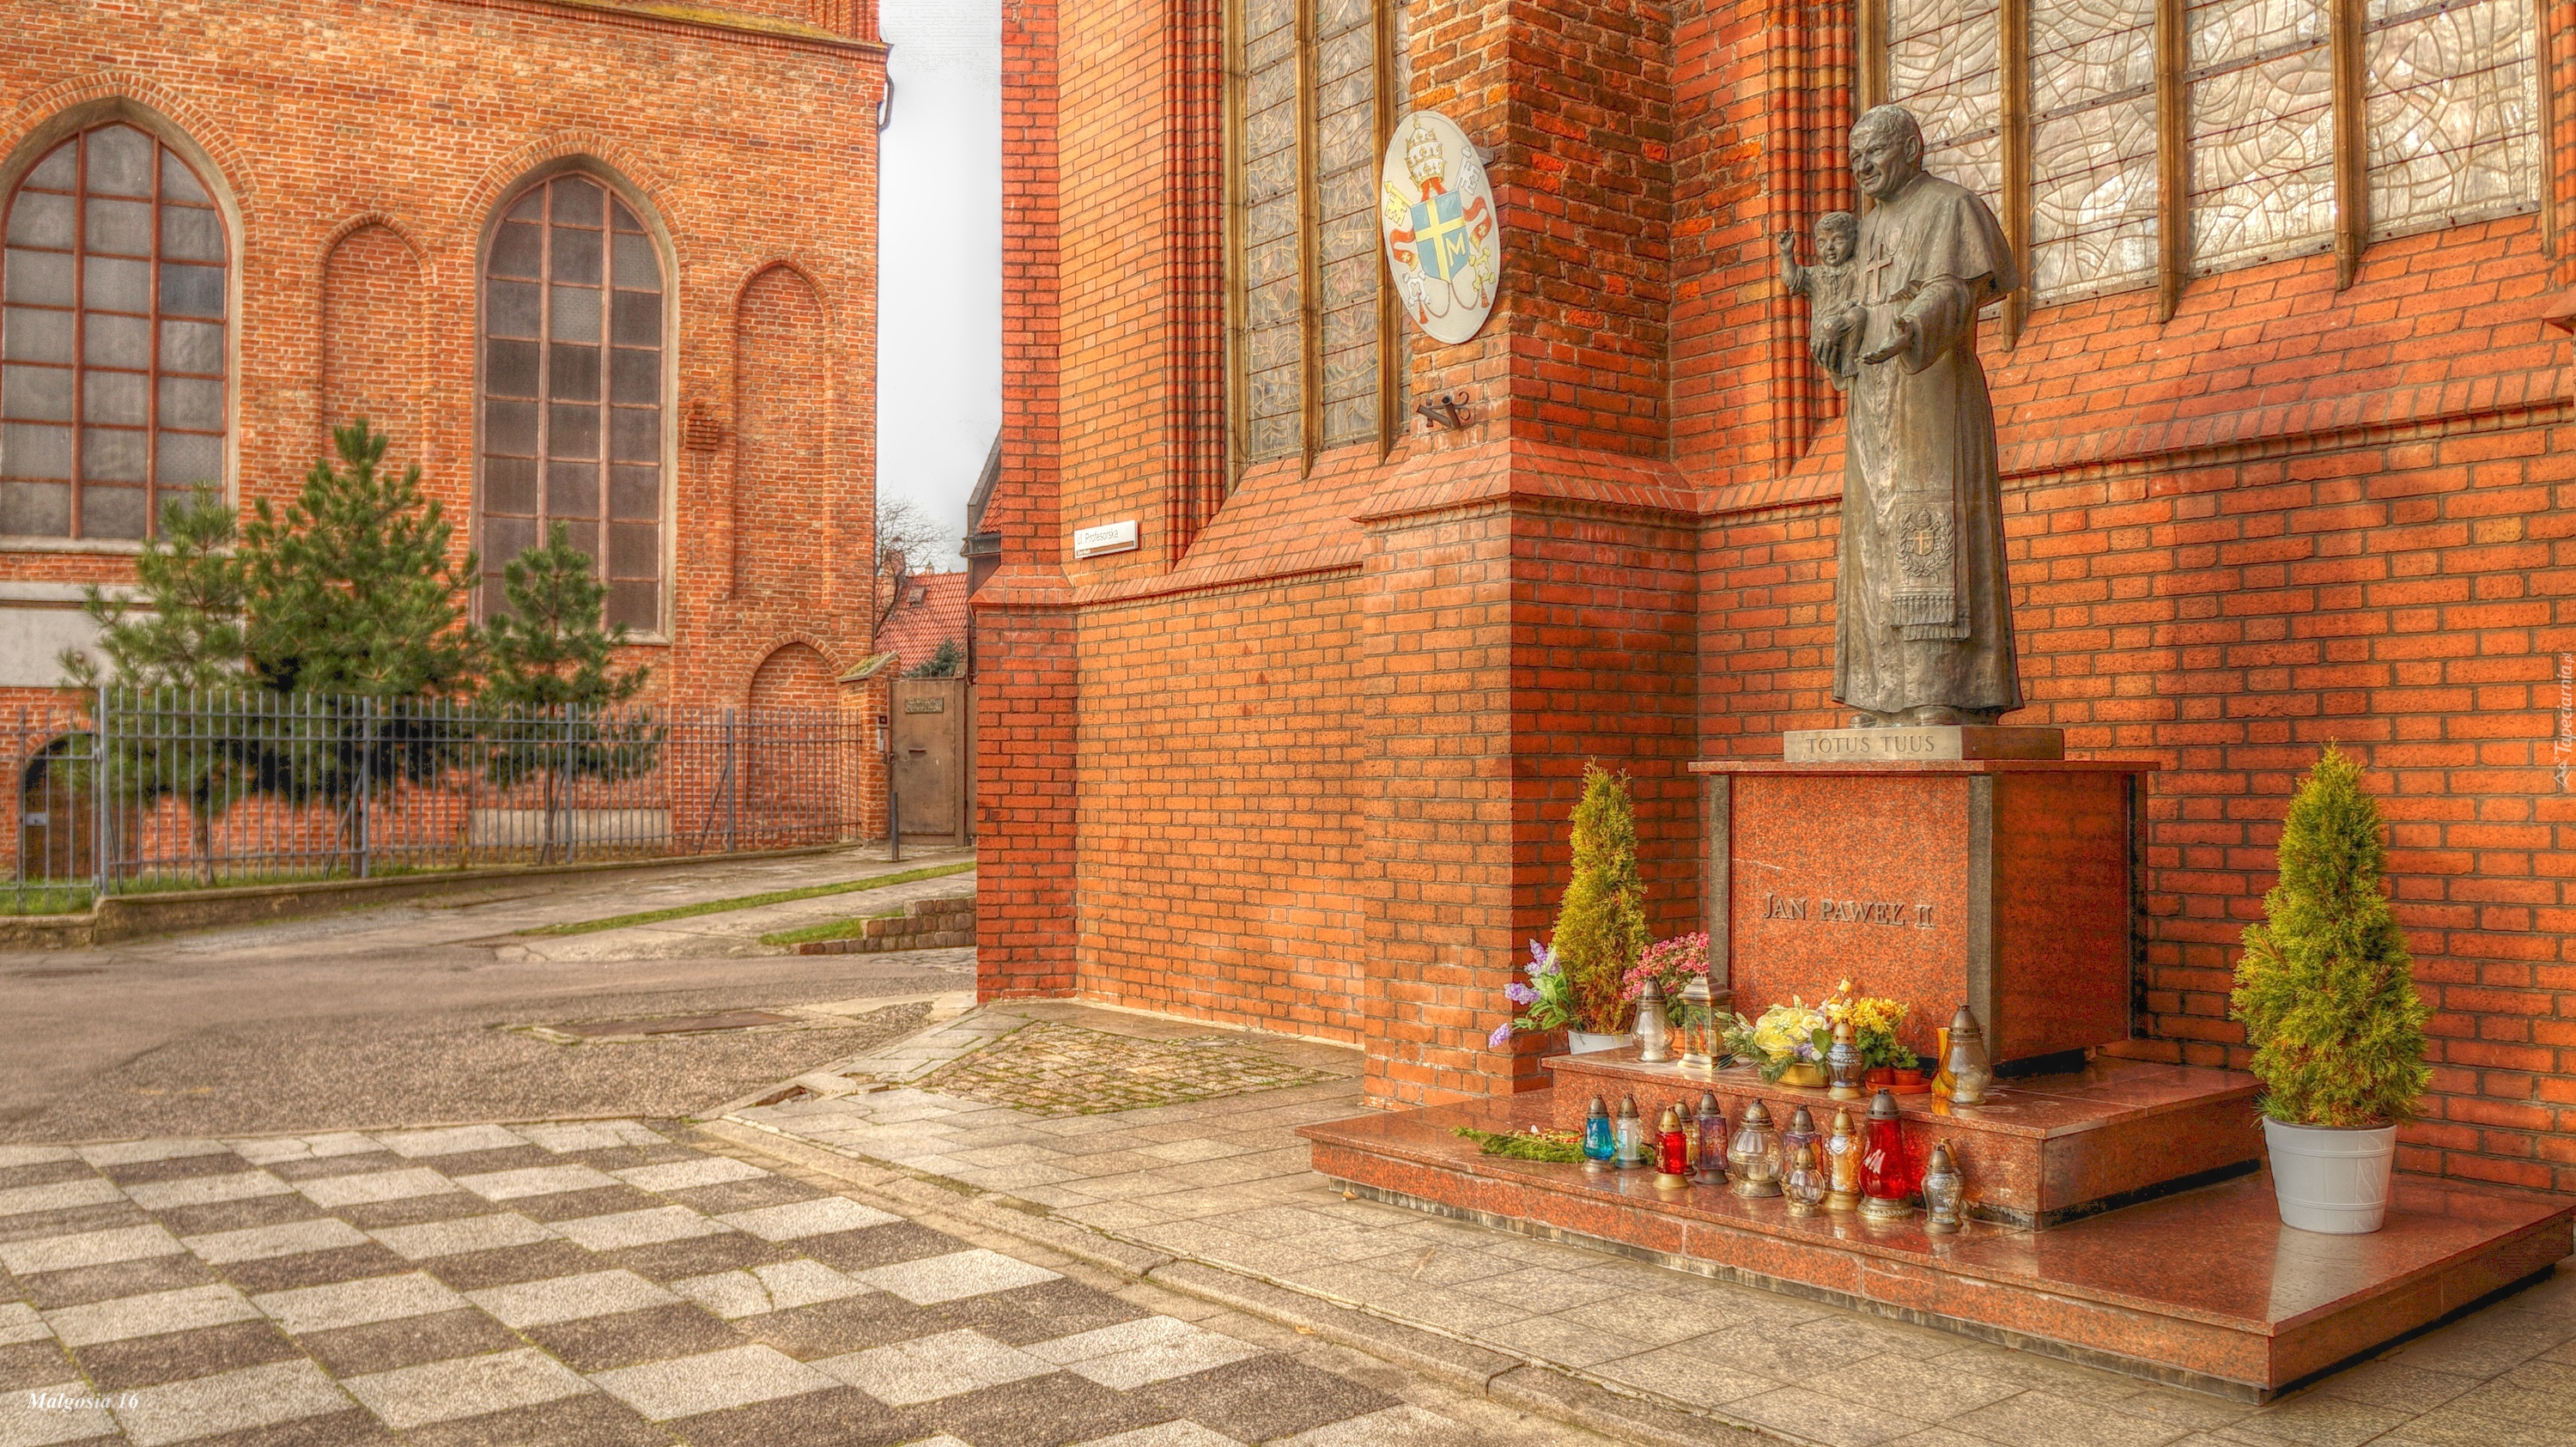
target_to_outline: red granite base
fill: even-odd
[[[2267,1175],[2244,1176],[2035,1233],[1973,1220],[1958,1236],[1929,1237],[1916,1221],[1882,1226],[1845,1213],[1791,1219],[1782,1200],[1743,1200],[1718,1187],[1659,1192],[1647,1172],[1594,1174],[1581,1167],[1484,1156],[1453,1127],[1507,1130],[1555,1122],[1553,1091],[1305,1126],[1314,1170],[1376,1197],[1519,1230],[1600,1244],[1678,1267],[1971,1334],[2180,1385],[2256,1400],[2544,1272],[2570,1252],[2576,1201],[2498,1188],[2400,1176],[2384,1231],[2345,1238],[2300,1232],[2279,1224]]]
[[[2000,1224],[2042,1230],[2158,1195],[2253,1171],[2263,1152],[2254,1078],[2244,1073],[2104,1058],[2075,1072],[2003,1080],[1982,1105],[1962,1108],[1931,1094],[1897,1097],[1910,1150],[1923,1160],[1935,1141],[1947,1141],[1967,1180],[1971,1215]],[[1669,1103],[1690,1114],[1703,1090],[1717,1095],[1729,1121],[1740,1119],[1747,1101],[1759,1098],[1784,1127],[1805,1106],[1820,1131],[1830,1130],[1836,1109],[1849,1107],[1857,1123],[1868,1101],[1834,1101],[1827,1091],[1764,1082],[1751,1067],[1699,1071],[1676,1063],[1643,1065],[1634,1048],[1544,1060],[1556,1081],[1554,1126],[1579,1129],[1590,1100],[1600,1095],[1614,1112],[1623,1096],[1633,1096],[1651,1121]]]

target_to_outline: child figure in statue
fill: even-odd
[[[1816,224],[1814,238],[1815,264],[1802,266],[1795,261],[1795,234],[1784,231],[1777,235],[1785,289],[1808,297],[1811,319],[1810,354],[1838,390],[1846,390],[1857,369],[1857,337],[1848,335],[1847,314],[1857,295],[1855,257],[1857,250],[1859,220],[1852,212],[1836,211],[1825,214]]]

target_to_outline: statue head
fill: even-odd
[[[1910,112],[1898,105],[1882,105],[1865,112],[1851,129],[1849,141],[1851,165],[1856,182],[1865,193],[1882,202],[1893,198],[1922,171],[1923,142],[1919,122]]]
[[[1857,251],[1858,219],[1852,212],[1834,210],[1820,218],[1815,227],[1815,244],[1818,258],[1824,265],[1840,265],[1851,260]]]

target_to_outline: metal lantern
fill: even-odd
[[[1679,1000],[1679,1032],[1682,1049],[1681,1062],[1685,1067],[1714,1070],[1716,1064],[1719,1030],[1711,989],[1705,976],[1694,976],[1684,987]]]
[[[1669,1048],[1671,1032],[1664,997],[1658,983],[1650,976],[1645,982],[1638,1003],[1636,1025],[1640,1063],[1665,1063],[1672,1059]]]
[[[1950,1234],[1958,1232],[1963,1225],[1964,1177],[1956,1167],[1947,1142],[1940,1142],[1933,1148],[1922,1184],[1926,1207],[1925,1231],[1934,1234]]]
[[[1723,1184],[1727,1178],[1726,1156],[1728,1145],[1728,1123],[1713,1092],[1703,1092],[1700,1098],[1695,1122],[1698,1134],[1698,1155],[1694,1178],[1701,1185]]]
[[[1791,1168],[1781,1185],[1788,1202],[1788,1214],[1796,1217],[1817,1215],[1828,1191],[1826,1178],[1817,1166],[1815,1148],[1811,1143],[1797,1148]]]
[[[1971,1106],[1983,1103],[1996,1078],[1985,1046],[1981,1026],[1967,1005],[1963,1003],[1955,1013],[1948,1032],[1948,1052],[1942,1068],[1952,1081],[1950,1098],[1954,1105]]]
[[[1838,1100],[1857,1100],[1863,1096],[1861,1085],[1866,1066],[1865,1058],[1857,1043],[1855,1027],[1847,1020],[1835,1023],[1826,1062],[1831,1088],[1829,1097]]]
[[[1784,1164],[1794,1160],[1801,1146],[1820,1142],[1821,1136],[1811,1112],[1803,1103],[1795,1109],[1788,1125],[1781,1134],[1781,1158]]]
[[[1733,1194],[1750,1199],[1781,1195],[1779,1136],[1764,1105],[1758,1099],[1747,1104],[1727,1153]]]

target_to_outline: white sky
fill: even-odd
[[[878,486],[882,497],[908,497],[952,537],[920,568],[959,570],[965,508],[1000,419],[1001,240],[999,74],[1000,0],[883,0],[879,26],[891,47],[892,119],[881,138],[878,396]]]

